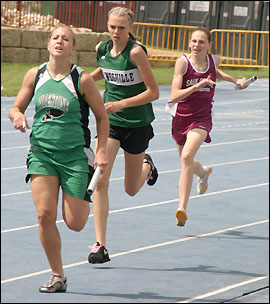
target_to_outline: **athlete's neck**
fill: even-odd
[[[202,56],[197,56],[193,54],[190,54],[189,57],[189,59],[192,65],[199,71],[203,71],[207,68],[208,64],[207,58],[207,54]]]
[[[114,41],[113,46],[110,52],[111,56],[113,57],[117,56],[122,53],[122,52],[126,47],[128,43],[129,40],[125,41],[121,43],[115,43]]]
[[[48,64],[48,70],[50,74],[53,78],[58,80],[63,78],[70,73],[70,70],[72,65],[68,59],[68,61],[66,60],[57,60],[57,61],[51,58]]]

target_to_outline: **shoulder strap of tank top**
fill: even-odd
[[[209,64],[213,64],[216,68],[216,66],[215,60],[212,54],[208,54],[209,62]]]
[[[110,50],[112,47],[112,40],[108,40],[106,41],[102,41],[99,46],[98,49],[97,53],[101,55],[104,55],[106,53],[106,49],[109,43],[109,52]],[[111,45],[111,48],[110,47]]]
[[[73,69],[74,65],[73,63],[71,67],[72,72],[70,73],[74,86],[75,89],[79,100],[81,101],[85,101],[79,90],[79,77],[80,75],[78,71],[77,66],[74,68]]]
[[[42,65],[40,65],[38,70],[36,76],[33,87],[33,91],[35,91],[36,86],[40,78],[40,75],[45,73],[47,64],[47,62],[43,63]]]
[[[133,46],[133,45],[137,44],[138,45],[143,49],[146,54],[147,54],[147,50],[145,46],[139,42],[135,41],[136,40],[129,39],[128,45],[127,48],[127,52],[129,53],[131,49]]]

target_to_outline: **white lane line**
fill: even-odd
[[[226,142],[213,144],[204,144],[200,147],[213,147],[221,145],[231,144],[235,144],[242,143],[258,141],[265,140],[269,140],[269,138],[267,137],[264,137],[260,138],[250,139],[234,141],[230,142]],[[23,146],[7,147],[1,148],[1,150],[8,150],[24,148],[28,148],[31,146],[29,145],[25,146]],[[177,150],[175,149],[170,149],[173,150]],[[164,150],[159,150],[162,151]]]
[[[179,201],[177,197],[176,199],[168,200],[165,201],[148,204],[140,205],[141,206],[128,207],[120,209],[114,210],[109,211],[109,214],[117,213],[127,211],[133,210],[150,207],[166,204]],[[269,183],[264,183],[262,184],[252,185],[236,188],[229,189],[218,191],[207,193],[206,192],[203,196],[208,196],[221,194],[235,191],[239,191],[258,187],[269,185]],[[26,226],[4,230],[1,230],[1,233],[11,232],[21,230],[37,227],[38,227],[38,223],[34,225]],[[190,196],[190,199],[202,198],[202,196],[203,195],[197,195],[193,196]],[[64,220],[59,220],[55,223],[64,223]],[[88,218],[93,217],[92,213]]]
[[[227,165],[237,164],[241,163],[257,161],[269,159],[269,157],[261,157],[263,158],[258,158],[243,160],[229,162],[217,164],[215,164],[210,165],[208,166],[215,167]],[[6,197],[16,195],[26,194],[31,192],[31,190],[26,190],[26,191],[11,193],[1,194],[1,197]],[[176,169],[172,170],[160,171],[159,174],[164,174],[181,171],[181,169]],[[27,168],[24,166],[20,166],[22,167],[18,167],[4,168],[0,170],[8,170],[22,168]],[[116,178],[112,178],[108,181],[113,181],[122,180],[125,178],[123,177],[120,177]],[[158,151],[152,151],[151,154],[156,153],[158,153]],[[168,153],[168,150],[167,151]]]
[[[269,157],[263,157],[259,158],[250,159],[235,161],[218,164],[213,164],[208,166],[214,166],[212,167],[219,166],[233,164],[248,162],[264,160],[269,159]],[[5,168],[1,168],[2,171],[13,170],[21,169],[25,169],[27,168],[25,164],[24,166],[10,167]],[[180,169],[175,169],[177,170],[171,170],[160,172],[159,172],[160,174],[172,172],[181,171]],[[111,180],[117,180],[124,179],[124,177],[119,177],[121,178],[114,178]],[[153,151],[150,153],[158,153],[158,151]]]
[[[15,192],[15,193],[1,194],[1,197],[6,197],[15,195],[19,195],[24,194],[31,193],[31,190],[26,190],[28,191]]]
[[[270,138],[264,137],[266,138],[261,138],[255,139],[245,140],[230,142],[219,143],[207,145],[208,144],[204,144],[200,147],[202,148],[206,148],[218,146],[223,145],[232,144],[243,143],[253,141],[263,140],[267,140]],[[149,151],[149,153],[161,153],[166,152],[175,151],[178,149],[174,148],[170,148],[172,149],[161,150],[157,150]],[[27,166],[17,166],[19,167],[15,167],[1,168],[2,171],[7,170],[20,168],[24,168]],[[21,146],[19,147],[14,147],[17,148],[27,148],[30,146]],[[118,154],[117,157],[122,157],[125,155],[123,154]],[[13,149],[11,148],[1,148],[4,149]]]
[[[5,168],[1,168],[1,171],[11,170],[22,169],[22,168],[26,169],[27,167],[25,164],[24,166],[10,167]]]
[[[192,298],[183,301],[175,302],[178,303],[189,303],[209,297],[217,294],[222,293],[231,289],[235,288],[248,284],[253,283],[257,281],[263,280],[269,278],[268,274],[267,276],[263,276],[240,282],[235,284],[230,285],[226,287],[215,290],[211,292],[206,293]]]
[[[16,149],[20,149],[25,148],[23,149],[31,147],[28,145],[26,146],[22,146],[8,147],[1,148],[2,151],[7,150]]]
[[[236,101],[237,100],[230,102],[218,102],[214,105],[220,106],[218,105],[222,105],[237,104],[242,103],[253,102],[262,101],[266,100],[265,101],[269,100],[269,96],[267,99],[267,97],[265,98],[261,98],[248,100],[244,100]]]
[[[208,233],[206,233],[191,237],[187,237],[170,241],[165,242],[143,247],[138,248],[110,255],[111,257],[112,258],[121,256],[129,254],[143,251],[159,247],[166,246],[186,241],[188,241],[201,238],[210,236],[222,233],[229,231],[235,230],[252,226],[269,222],[269,220],[264,220],[260,221],[251,223],[223,229]],[[28,278],[31,277],[46,273],[51,272],[51,269],[48,269],[28,274],[8,279],[4,280],[1,281],[1,285],[2,284]],[[83,264],[87,264],[89,262],[87,261],[82,261],[80,262],[74,263],[63,266],[64,269],[78,266]]]

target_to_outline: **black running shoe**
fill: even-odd
[[[154,165],[152,158],[149,156],[151,155],[145,154],[143,163],[147,163],[151,165],[151,173],[148,179],[147,183],[151,186],[155,184],[157,180],[158,176],[158,172],[156,167]]]
[[[110,260],[109,255],[107,249],[103,246],[101,246],[99,242],[97,242],[93,245],[95,246],[90,246],[88,247],[92,249],[90,255],[89,253],[88,259],[89,263],[94,264],[98,263],[102,263],[109,262]]]

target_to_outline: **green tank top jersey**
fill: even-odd
[[[102,70],[105,80],[104,103],[108,102],[117,101],[135,96],[145,91],[146,87],[136,66],[131,62],[130,55],[130,51],[134,44],[140,45],[147,54],[145,47],[130,39],[125,49],[118,56],[112,57],[110,51],[112,48],[112,40],[105,41],[100,44],[97,54],[97,61]],[[116,113],[112,114],[108,114],[111,125],[130,128],[142,127],[151,123],[155,118],[153,111],[152,104],[148,102],[148,104],[123,109]]]
[[[57,153],[57,152],[66,154],[67,160],[65,161],[85,157],[84,148],[90,148],[91,139],[90,132],[88,128],[89,120],[89,106],[83,98],[80,92],[79,84],[81,75],[83,71],[80,67],[73,65],[69,74],[61,80],[56,80],[51,77],[47,68],[47,63],[43,63],[39,68],[34,85],[34,94],[33,99],[35,106],[35,112],[30,141],[31,145],[42,151],[42,150]]]

